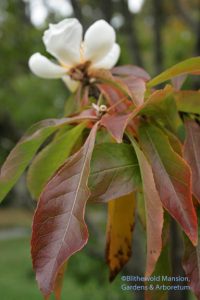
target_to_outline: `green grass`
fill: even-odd
[[[88,255],[86,250],[78,253],[69,261],[68,267],[64,281],[63,293],[62,300],[86,300],[90,299],[97,300],[120,300],[122,299],[127,300],[132,299],[131,293],[122,291],[120,287],[122,283],[119,276],[115,282],[111,284],[108,281],[108,272],[105,263],[101,260]],[[29,241],[27,238],[3,241],[0,242],[0,300],[42,300],[43,298],[38,290],[31,264]]]
[[[80,252],[70,258],[65,276],[62,296],[62,300],[86,300],[90,299],[95,300],[127,300],[134,299],[132,293],[128,291],[121,291],[122,282],[119,274],[113,283],[109,283],[108,278],[108,269],[103,258],[94,257],[91,253],[91,249],[97,251],[98,255],[104,252],[105,240],[101,240],[97,239],[96,234],[89,229],[90,235],[88,245]],[[0,241],[0,300],[41,300],[43,299],[35,281],[35,275],[32,270],[32,266],[30,254],[30,245],[29,238],[19,238]],[[2,209],[0,212],[0,229],[19,227],[30,229],[32,215],[26,211],[11,209],[13,210]],[[96,228],[100,228],[100,231],[105,232],[105,224],[102,224],[102,216],[97,208],[94,210],[89,210],[90,214],[95,220]],[[189,300],[194,300],[196,299],[190,292]],[[54,299],[53,295],[50,300]]]

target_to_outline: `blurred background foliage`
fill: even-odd
[[[77,17],[85,29],[97,19],[104,18],[113,25],[117,33],[117,39],[121,47],[121,56],[118,64],[133,64],[143,67],[153,76],[176,63],[192,56],[200,55],[200,4],[198,0],[96,0],[0,0],[0,165],[22,134],[31,124],[45,118],[58,117],[63,116],[65,101],[69,95],[67,89],[60,80],[46,80],[40,79],[31,74],[27,63],[31,53],[38,52],[46,54],[42,39],[43,32],[47,27],[49,22],[55,23],[66,17]],[[33,299],[40,299],[33,277],[29,255],[27,233],[29,236],[32,212],[34,205],[25,187],[25,180],[23,177],[3,204],[0,213],[0,238],[2,245],[0,263],[1,268],[0,283],[0,300]],[[102,240],[102,235],[105,231],[105,211],[97,207],[94,219],[88,218],[93,238],[97,236],[101,245],[97,247],[97,239],[92,240],[91,244],[78,259],[72,258],[72,267],[67,276],[65,291],[66,299],[69,292],[71,296],[67,299],[89,299],[91,290],[94,299],[133,299],[132,294],[120,291],[120,279],[112,285],[107,284],[107,275],[102,255],[105,240]],[[143,241],[138,241],[136,236],[138,247],[133,254],[136,254],[143,251]],[[100,232],[95,232],[93,225],[98,218]],[[138,276],[137,265],[145,263],[137,259],[139,263],[135,266],[135,271]],[[143,299],[141,292],[134,299]],[[8,229],[21,228],[17,233]],[[103,249],[101,253],[95,250],[99,247]],[[17,257],[12,249],[17,249]],[[96,279],[88,279],[96,275]],[[129,269],[124,271],[132,274]],[[91,252],[94,259],[91,259]],[[91,208],[92,213],[95,208]]]

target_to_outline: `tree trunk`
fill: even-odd
[[[113,9],[113,5],[112,0],[101,0],[100,3],[102,12],[104,17],[106,21],[110,23],[112,16]]]
[[[75,0],[70,0],[74,13],[74,16],[79,20],[85,30],[85,24],[81,8],[81,4],[80,6],[79,1]]]
[[[162,3],[164,3],[160,0],[153,0],[153,7],[154,27],[154,63],[155,73],[158,74],[163,70],[163,41],[162,36],[163,18],[163,10]]]
[[[143,65],[142,57],[141,55],[141,51],[139,43],[137,31],[135,23],[135,18],[134,14],[131,14],[128,8],[127,1],[125,0],[121,0],[121,3],[122,13],[124,17],[125,22],[124,26],[125,34],[127,35],[129,47],[131,51],[132,55],[132,59],[135,64],[142,67]]]

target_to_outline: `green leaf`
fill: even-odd
[[[65,111],[64,115],[67,116],[69,116],[76,113],[79,109],[79,105],[80,106],[78,102],[77,100],[76,102],[76,96],[73,94],[69,96],[67,100],[64,108],[64,113]]]
[[[193,206],[191,188],[191,172],[188,165],[172,148],[166,135],[159,129],[153,125],[145,123],[142,123],[139,129],[139,140],[145,153],[151,164],[157,189],[159,193],[163,205],[167,210],[177,221],[181,226],[192,242],[196,245],[197,239],[197,220],[195,211]]]
[[[4,164],[1,169],[0,178],[0,200],[2,200],[13,186],[21,175],[41,145],[46,139],[49,136],[54,132],[55,132],[58,127],[60,123],[60,120],[53,119],[51,120],[46,120],[32,126],[22,138],[11,152],[7,158]]]
[[[174,77],[184,74],[189,74],[196,73],[200,72],[200,57],[194,57],[183,61],[182,62],[177,64],[163,72],[148,82],[147,85],[150,88],[159,84]]]
[[[145,103],[143,107],[139,112],[140,116],[141,115],[149,116],[155,119],[155,121],[165,125],[167,128],[176,134],[178,134],[182,124],[181,119],[180,119],[176,105],[173,94],[173,90],[170,86],[166,86],[166,88],[162,90],[155,91],[148,99]]]
[[[130,193],[141,187],[141,180],[139,167],[137,158],[134,151],[130,145],[124,144],[106,143],[108,144],[100,144],[95,147],[94,150],[91,163],[91,171],[89,179],[89,185],[91,192],[91,196],[89,200],[99,202],[105,202],[121,197]]]
[[[75,145],[87,123],[82,123],[70,130],[60,133],[57,137],[36,156],[31,165],[28,172],[27,179],[28,187],[33,197],[37,198],[40,194],[44,186],[51,177],[55,172],[64,162],[70,154],[74,145]]]
[[[175,99],[178,110],[182,112],[189,113],[194,113],[200,114],[200,91],[180,91],[175,93]]]
[[[90,110],[86,110],[78,115],[71,118],[51,119],[44,120],[40,122],[33,125],[25,134],[10,153],[7,158],[1,169],[0,178],[0,201],[3,199],[19,178],[39,148],[46,139],[49,136],[53,133],[58,129],[68,124],[73,123],[79,122],[85,120],[91,120],[96,121],[96,117],[92,115]]]

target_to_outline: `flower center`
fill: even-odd
[[[90,61],[86,61],[86,62],[79,64],[71,68],[68,73],[70,77],[74,80],[83,82],[83,83],[87,84],[89,83],[89,79],[88,70],[91,64],[91,62]]]

